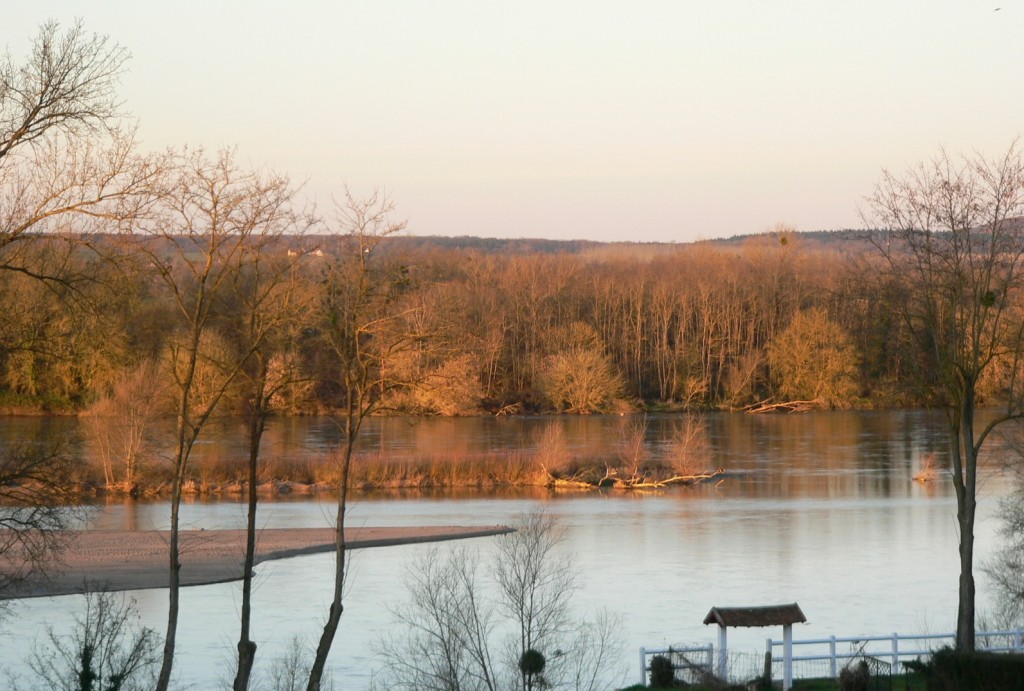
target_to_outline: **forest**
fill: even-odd
[[[178,339],[196,301],[194,272],[209,260],[224,274],[210,305],[211,328],[203,334],[203,364],[208,377],[237,368],[247,344],[243,333],[254,313],[243,284],[261,273],[269,295],[258,311],[276,333],[267,361],[282,383],[271,400],[275,415],[326,413],[339,406],[346,391],[331,333],[344,299],[354,253],[374,267],[366,277],[378,288],[363,338],[381,372],[382,411],[423,415],[457,415],[559,412],[583,414],[647,409],[738,410],[874,407],[928,403],[914,393],[907,359],[913,348],[890,303],[898,298],[872,277],[873,247],[855,232],[805,236],[784,227],[737,240],[686,244],[573,243],[413,237],[394,232],[402,227],[383,217],[394,210],[389,199],[350,199],[335,233],[302,233],[293,219],[276,227],[178,232],[170,219],[156,233],[88,234],[75,228],[21,237],[0,250],[8,265],[15,248],[20,270],[0,271],[0,407],[7,412],[89,413],[120,397],[139,396],[173,415],[173,397],[160,395],[173,378]],[[241,413],[246,403],[243,386],[227,390],[221,409]],[[367,226],[367,213],[378,213],[374,227]]]

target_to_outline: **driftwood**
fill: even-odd
[[[724,469],[720,468],[700,473],[677,475],[661,479],[651,479],[646,476],[634,475],[629,478],[622,478],[617,476],[614,470],[607,469],[604,477],[597,482],[582,480],[575,476],[568,478],[560,478],[553,475],[545,467],[544,472],[547,478],[546,486],[550,488],[589,490],[600,488],[611,488],[633,490],[645,490],[662,489],[675,485],[682,485],[687,486],[697,484],[724,475]]]
[[[624,480],[618,480],[614,486],[626,489],[659,489],[675,485],[693,485],[724,475],[724,469],[719,468],[713,470],[695,474],[677,475],[659,480],[648,480],[643,478]]]
[[[768,399],[747,406],[742,409],[745,413],[756,414],[778,412],[806,412],[815,409],[821,405],[821,401],[817,400],[806,400],[774,402],[770,399]]]

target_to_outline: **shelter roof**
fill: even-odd
[[[705,625],[714,623],[726,627],[762,627],[806,622],[806,618],[797,603],[783,605],[752,607],[713,607],[704,619]]]

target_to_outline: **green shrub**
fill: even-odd
[[[650,667],[650,681],[651,687],[662,688],[673,686],[675,682],[674,669],[670,658],[662,655],[657,655],[651,658]]]
[[[907,664],[908,668],[914,669],[924,674],[929,691],[1024,691],[1024,655],[979,652],[961,653],[949,648],[945,648],[936,652],[928,663]]]

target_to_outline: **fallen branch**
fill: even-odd
[[[657,480],[619,481],[615,486],[625,489],[659,489],[674,485],[694,485],[720,476],[724,474],[724,469],[719,468],[712,471],[708,471],[701,473],[682,475],[676,475],[665,479]]]
[[[568,478],[558,478],[544,468],[546,479],[545,485],[550,488],[559,489],[584,489],[588,490],[607,487],[630,490],[662,489],[675,485],[691,486],[724,475],[724,469],[720,468],[713,470],[692,474],[676,475],[661,479],[651,479],[645,476],[634,476],[627,479],[614,477],[614,473],[608,473],[598,482],[581,480],[576,477]]]
[[[820,400],[808,400],[775,402],[771,402],[771,398],[745,407],[743,411],[750,414],[756,414],[776,412],[806,412],[814,409],[820,406]]]

